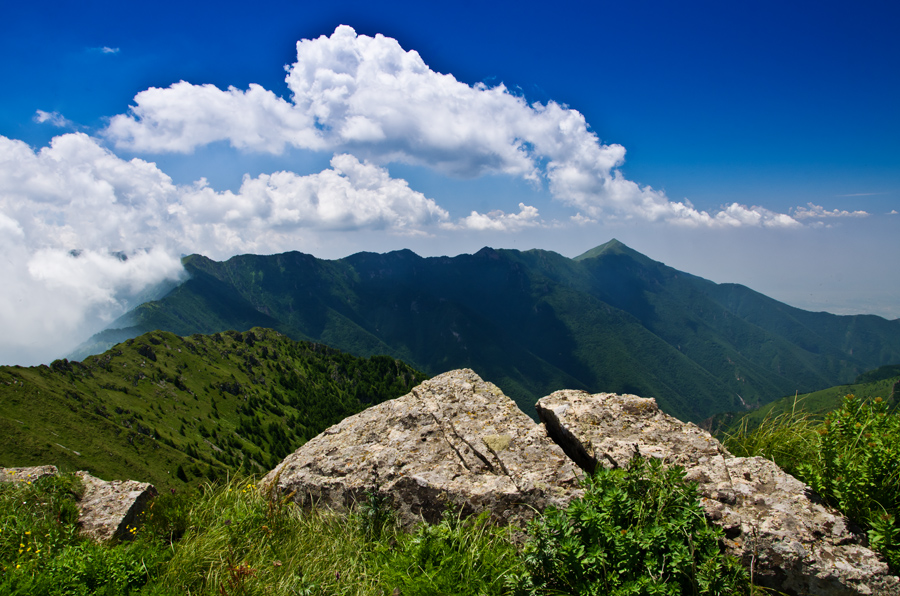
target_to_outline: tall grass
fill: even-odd
[[[32,484],[0,484],[0,594],[90,595],[94,594],[205,595],[393,595],[497,595],[506,593],[507,577],[519,570],[518,550],[509,530],[489,525],[484,518],[464,519],[448,514],[438,525],[421,524],[414,532],[405,532],[386,515],[375,516],[385,521],[375,530],[361,511],[345,514],[321,510],[303,510],[285,500],[275,500],[258,489],[251,478],[233,478],[221,484],[205,484],[197,491],[166,492],[154,501],[128,543],[100,546],[78,536],[76,529],[78,485],[70,476],[39,479]],[[387,507],[375,500],[375,507]]]
[[[795,397],[791,410],[782,412],[773,416],[770,412],[757,426],[753,426],[749,417],[742,418],[735,431],[724,436],[723,443],[730,452],[739,457],[761,456],[773,461],[790,474],[797,476],[802,465],[814,460],[818,450],[818,436],[817,431],[821,423],[803,408],[803,399]]]
[[[556,585],[521,584],[533,566],[534,550],[522,549],[522,532],[490,525],[486,516],[465,519],[448,510],[437,524],[421,524],[412,531],[404,531],[392,517],[386,500],[373,491],[363,505],[349,514],[320,510],[302,510],[290,501],[260,491],[251,478],[232,478],[220,484],[205,484],[195,491],[167,491],[154,501],[127,543],[100,545],[79,537],[76,531],[76,501],[80,488],[73,476],[40,479],[31,484],[0,484],[0,594],[71,595],[119,594],[217,596],[293,595],[482,596],[523,593],[542,596],[556,593]],[[635,475],[642,489],[625,495],[615,481],[590,481],[587,493],[593,501],[573,500],[573,510],[603,517],[632,500],[631,509],[642,510],[645,494],[678,494],[687,500],[673,512],[691,512],[691,536],[701,531],[703,519],[694,493],[672,491],[672,474]],[[623,521],[630,535],[657,536],[675,523],[665,514],[641,521]],[[708,564],[697,580],[702,583],[732,582],[741,576],[732,567]],[[639,565],[628,567],[628,578],[641,584],[658,581]],[[631,550],[609,547],[608,558],[624,566]],[[668,560],[667,548],[685,550],[678,542],[662,541],[658,555]],[[556,529],[536,521],[542,538],[555,540]],[[589,558],[581,561],[585,574],[596,573]],[[547,514],[560,521],[565,511]],[[699,593],[721,593],[700,588]],[[696,581],[678,579],[696,587]],[[607,569],[601,577],[611,578]]]
[[[895,572],[900,570],[900,413],[890,411],[886,402],[880,398],[861,400],[850,394],[844,397],[840,408],[831,412],[822,421],[812,418],[795,404],[791,411],[772,417],[767,416],[758,427],[750,429],[744,420],[736,432],[724,437],[725,446],[737,456],[761,456],[771,459],[784,469],[810,485],[827,503],[853,520],[867,532],[870,546],[881,554]]]

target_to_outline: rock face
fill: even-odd
[[[340,511],[366,499],[366,492],[376,487],[391,499],[393,508],[405,525],[438,520],[448,504],[468,514],[489,511],[495,523],[522,525],[536,511],[550,505],[563,506],[578,492],[578,470],[548,437],[545,429],[520,411],[496,386],[481,379],[473,371],[465,369],[442,374],[417,386],[407,395],[377,405],[348,418],[308,442],[264,478],[260,485],[305,505],[320,504]]]
[[[131,480],[123,481],[104,481],[95,477],[84,471],[80,471],[75,473],[84,484],[85,490],[77,505],[80,511],[78,522],[81,533],[98,542],[103,542],[114,538],[127,540],[132,537],[131,528],[135,528],[139,521],[139,517],[152,497],[156,495],[156,489],[150,484]],[[30,482],[46,476],[55,476],[59,473],[55,466],[48,465],[26,468],[0,468],[0,482]]]
[[[119,481],[103,481],[83,471],[76,473],[85,485],[85,491],[79,503],[80,514],[78,522],[82,533],[97,541],[106,541],[113,538],[122,539],[130,539],[132,535],[130,530],[137,525],[139,516],[156,493],[155,488],[150,484],[131,480]]]
[[[691,423],[683,423],[661,412],[653,400],[630,395],[596,394],[567,390],[554,393],[537,401],[538,414],[551,436],[579,466],[589,471],[598,466],[625,466],[635,453],[685,467],[687,479],[697,483],[708,518],[725,530],[727,548],[751,568],[755,584],[791,594],[841,595],[870,594],[884,596],[900,594],[900,582],[874,552],[864,547],[864,537],[849,528],[845,519],[821,505],[809,487],[783,471],[774,463],[759,457],[735,458],[714,438]]]

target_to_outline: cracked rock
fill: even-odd
[[[887,596],[900,594],[900,579],[889,574],[887,565],[874,552],[865,547],[865,537],[851,529],[851,525],[841,515],[823,506],[809,487],[762,457],[736,458],[713,437],[692,423],[683,423],[659,410],[654,399],[604,393],[592,395],[581,391],[565,390],[554,393],[537,401],[538,415],[556,442],[585,470],[592,471],[598,466],[625,466],[635,453],[684,467],[687,480],[696,482],[708,520],[725,530],[725,547],[751,569],[755,584],[793,595],[845,596],[864,594]]]
[[[261,485],[279,495],[291,495],[293,500],[305,506],[319,505],[342,511],[366,499],[366,491],[376,488],[391,499],[392,507],[403,524],[409,527],[423,520],[436,522],[448,506],[468,515],[488,511],[495,523],[523,526],[526,521],[549,505],[564,506],[578,491],[578,470],[548,437],[543,425],[536,424],[493,384],[484,381],[470,369],[447,372],[422,383],[405,396],[378,404],[329,428],[294,452],[264,478]]]

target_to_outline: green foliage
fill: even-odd
[[[725,437],[725,445],[734,455],[767,457],[811,486],[827,503],[836,508],[867,530],[871,547],[882,554],[894,571],[900,569],[900,413],[890,410],[887,402],[878,397],[868,400],[850,394],[845,396],[839,408],[828,413],[823,420],[815,419],[799,407],[781,414],[764,418],[758,426],[749,430],[746,423],[736,432]]]
[[[242,470],[248,474],[267,472],[287,455],[332,424],[375,403],[403,395],[426,377],[401,362],[384,356],[361,359],[315,343],[297,342],[271,330],[254,329],[241,333],[230,331],[216,335],[183,337],[157,331],[129,340],[98,356],[87,357],[83,362],[57,360],[50,366],[0,368],[0,466],[23,466],[53,463],[63,470],[86,469],[101,478],[139,478],[164,489],[198,484]]]
[[[164,562],[169,553],[160,545],[140,540],[116,547],[96,544],[78,536],[76,500],[84,488],[75,476],[41,477],[32,482],[0,483],[0,593],[14,595],[61,595],[128,594],[140,589],[151,580],[153,572]]]
[[[636,457],[625,470],[598,469],[594,476],[586,479],[584,496],[571,502],[567,509],[549,511],[532,523],[523,554],[526,572],[517,579],[517,591],[522,594],[575,594],[613,596],[662,594],[669,595],[692,594],[727,595],[747,593],[749,589],[747,574],[738,562],[719,552],[720,531],[707,524],[694,486],[683,483],[683,471],[677,468],[666,468],[658,461]]]
[[[900,416],[889,414],[883,400],[862,401],[851,394],[846,396],[841,408],[829,414],[817,432],[819,449],[813,460],[800,466],[800,476],[828,502],[868,529],[872,547],[882,553],[894,569],[900,568],[900,510]]]
[[[480,517],[464,520],[448,509],[439,523],[433,525],[422,524],[411,534],[399,534],[395,544],[380,544],[376,550],[376,558],[381,576],[381,585],[385,588],[395,588],[405,596],[473,596],[504,593],[507,584],[521,566],[515,546],[509,539],[509,531],[490,526],[487,512]]]

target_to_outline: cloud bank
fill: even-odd
[[[231,87],[223,91],[211,85],[195,85],[182,81],[167,88],[150,88],[138,94],[130,112],[113,117],[104,134],[119,148],[149,153],[186,152],[222,140],[241,150],[282,154],[288,147],[353,154],[380,165],[402,163],[424,166],[446,175],[468,178],[492,174],[504,174],[547,186],[552,196],[591,218],[669,221],[698,226],[751,225],[788,228],[798,223],[788,215],[772,213],[762,208],[731,204],[712,214],[695,209],[689,202],[670,201],[663,193],[627,180],[617,168],[624,163],[625,149],[619,144],[603,144],[578,111],[554,102],[530,104],[503,86],[469,85],[430,69],[416,51],[405,51],[396,40],[379,35],[372,37],[358,35],[350,26],[339,26],[331,36],[297,42],[297,61],[289,67],[286,81],[292,97],[288,101],[255,84],[244,91]]]
[[[56,136],[49,146],[35,152],[25,143],[0,136],[0,247],[5,258],[0,259],[0,273],[5,281],[0,292],[0,327],[6,331],[0,354],[1,362],[33,363],[44,359],[52,349],[58,357],[130,307],[130,300],[146,288],[181,276],[180,254],[198,252],[220,259],[242,252],[278,252],[301,247],[305,236],[328,230],[380,230],[409,235],[446,221],[448,213],[402,180],[392,179],[385,169],[344,154],[334,156],[329,169],[305,177],[285,171],[244,179],[238,192],[217,192],[203,181],[180,187],[154,164],[140,159],[123,160],[83,133]]]
[[[0,272],[6,281],[0,290],[0,326],[8,331],[0,361],[30,363],[67,350],[131,306],[130,301],[147,288],[182,276],[179,255],[196,252],[223,259],[239,253],[270,253],[315,247],[324,233],[367,231],[400,235],[431,235],[463,232],[514,233],[536,228],[582,227],[605,222],[654,222],[689,228],[793,228],[831,218],[865,216],[864,212],[829,211],[812,204],[783,215],[762,207],[731,203],[709,212],[623,177],[625,150],[620,144],[604,144],[579,112],[556,102],[530,103],[504,86],[469,85],[430,69],[415,51],[405,51],[394,38],[358,36],[352,28],[340,25],[331,36],[297,42],[297,60],[287,68],[288,100],[256,84],[243,90],[182,82],[138,92],[129,112],[112,117],[98,139],[79,132],[58,136],[38,151],[22,142],[0,136]],[[241,151],[277,155],[294,148],[333,155],[328,168],[311,174],[279,171],[244,177],[237,190],[216,190],[198,173],[197,182],[179,186],[152,161],[121,158],[106,146],[139,154],[185,153],[222,141]],[[520,202],[516,213],[497,210],[452,217],[449,209],[389,174],[388,164],[412,164],[452,178],[504,176],[527,181],[575,213],[566,223],[543,220],[537,207]],[[81,129],[58,113],[36,110],[35,122]]]

